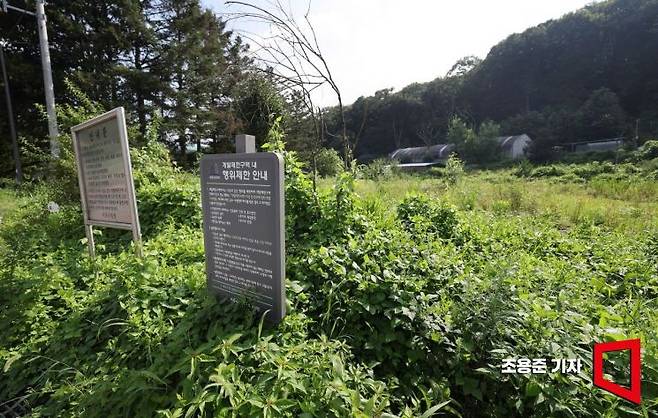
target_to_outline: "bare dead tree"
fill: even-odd
[[[317,126],[317,108],[313,103],[311,94],[315,89],[328,85],[336,96],[340,115],[341,131],[339,136],[344,149],[346,167],[349,167],[354,147],[350,142],[347,132],[342,94],[328,63],[319,45],[316,32],[310,18],[311,1],[309,0],[301,24],[296,18],[292,10],[285,7],[280,0],[269,0],[258,2],[251,0],[234,0],[225,2],[227,5],[238,6],[242,11],[228,14],[230,20],[238,19],[261,23],[268,26],[269,32],[265,34],[244,33],[241,35],[258,48],[253,51],[254,59],[264,65],[266,71],[276,79],[283,88],[301,91],[315,125]],[[320,137],[322,130],[318,128],[316,136]]]

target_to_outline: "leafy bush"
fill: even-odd
[[[148,183],[141,186],[137,194],[141,224],[145,235],[151,235],[159,228],[171,222],[177,225],[185,225],[196,227],[201,227],[201,204],[199,190],[199,184],[185,179],[183,175],[165,177],[157,183]]]
[[[316,155],[316,166],[318,175],[325,177],[335,176],[343,172],[344,168],[343,162],[337,151],[331,147],[330,149],[324,148]]]
[[[520,161],[515,170],[514,173],[516,176],[526,178],[524,177],[529,177],[532,175],[533,171],[533,167],[532,163],[528,160],[524,159]]]
[[[145,235],[151,235],[162,226],[171,223],[181,226],[201,227],[201,218],[200,183],[194,176],[184,173],[172,164],[169,154],[165,146],[156,141],[159,121],[155,119],[149,127],[146,145],[141,148],[131,148],[131,156],[141,224]]]
[[[561,166],[555,165],[548,166],[541,166],[532,171],[531,177],[555,177],[564,175],[566,173],[565,169]]]
[[[640,160],[650,160],[658,157],[658,140],[650,140],[645,142],[641,148],[636,151],[637,158]]]
[[[397,211],[397,217],[407,230],[412,230],[435,234],[442,238],[452,238],[456,233],[459,222],[456,214],[456,210],[452,207],[430,198],[424,195],[414,194],[407,196],[399,205]]]
[[[375,160],[368,164],[359,166],[358,173],[360,178],[371,180],[383,180],[390,177],[394,172],[395,161],[385,158],[375,159]]]

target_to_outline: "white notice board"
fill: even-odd
[[[74,152],[75,151],[83,214],[91,254],[94,255],[93,235],[91,229],[92,225],[132,230],[137,250],[141,255],[141,236],[130,157],[124,109],[120,107],[71,128]]]

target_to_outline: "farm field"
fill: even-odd
[[[22,191],[20,207],[4,215],[0,235],[0,414],[43,416],[238,416],[354,416],[358,417],[503,416],[658,416],[658,189],[653,166],[594,164],[467,172],[453,177],[439,171],[424,176],[392,175],[370,180],[346,175],[321,180],[317,194],[292,154],[286,157],[286,207],[288,316],[277,327],[266,324],[247,305],[219,303],[206,293],[198,177],[170,166],[165,149],[153,144],[134,152],[135,181],[145,239],[143,261],[134,257],[127,234],[105,230],[97,238],[99,257],[93,262],[87,257],[78,199],[69,188],[70,171],[52,186]],[[642,404],[638,407],[591,386],[593,343],[640,337],[643,349]],[[548,370],[541,374],[502,374],[500,365],[508,358],[581,359],[582,371],[566,373]],[[610,356],[605,371],[620,382],[628,379],[626,358]],[[61,204],[62,210],[53,214],[44,209],[51,199]]]
[[[420,193],[439,198],[449,202],[461,210],[472,210],[488,212],[498,215],[506,214],[535,217],[550,218],[563,227],[572,227],[583,222],[589,222],[622,232],[639,232],[658,227],[658,180],[640,176],[626,177],[599,175],[589,180],[581,177],[564,176],[527,178],[516,176],[511,170],[473,172],[463,177],[458,184],[448,185],[440,177],[411,175],[398,176],[383,181],[363,180],[356,181],[355,192],[367,199],[381,199],[383,203],[393,209],[407,193]]]

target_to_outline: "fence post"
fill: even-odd
[[[255,153],[256,151],[255,140],[255,136],[251,135],[240,134],[235,136],[236,148],[236,153]]]

